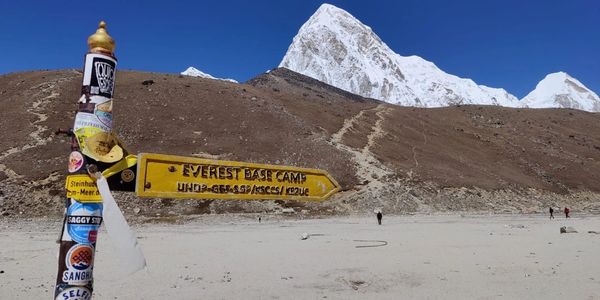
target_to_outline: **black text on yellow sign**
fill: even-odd
[[[94,180],[90,176],[82,174],[83,175],[71,175],[67,176],[65,186],[68,198],[72,198],[77,200],[80,202],[102,202],[101,196]]]
[[[324,200],[339,190],[339,185],[328,173],[323,170],[240,162],[203,159],[199,158],[157,154],[141,153],[138,158],[138,180],[136,184],[136,194],[141,197],[180,198],[217,199],[230,199],[247,200],[268,199],[318,201]]]

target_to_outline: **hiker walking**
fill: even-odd
[[[564,208],[565,217],[567,218],[571,217],[569,215],[570,211],[571,210],[567,207]]]
[[[380,211],[377,212],[377,216],[378,224],[381,225],[382,223],[382,212]]]
[[[553,212],[554,214],[554,210],[551,206],[549,209],[550,217],[550,219],[554,219]]]

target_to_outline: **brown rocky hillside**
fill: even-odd
[[[118,193],[117,197],[126,213],[170,215],[233,212],[270,212],[288,206],[308,215],[325,214],[368,213],[377,207],[389,213],[458,211],[532,212],[546,210],[548,205],[573,207],[575,211],[600,212],[600,124],[597,114],[565,109],[519,109],[485,106],[464,106],[430,109],[399,107],[354,95],[285,69],[275,69],[244,84],[167,74],[122,71],[117,74],[114,114],[114,126],[131,153],[153,152],[328,169],[345,190],[324,203],[309,203],[274,201],[212,201],[156,199],[139,199],[128,193]],[[18,215],[56,215],[62,213],[64,198],[64,178],[69,150],[69,138],[53,135],[54,130],[72,126],[81,83],[82,72],[72,70],[15,73],[0,76],[0,121],[2,132],[0,143],[0,213],[5,216]]]

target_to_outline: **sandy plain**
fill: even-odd
[[[100,232],[94,273],[95,281],[94,299],[600,299],[600,235],[587,231],[600,231],[600,216],[575,216],[569,220],[559,215],[553,221],[542,215],[436,215],[384,216],[383,225],[378,226],[374,217],[361,216],[303,220],[263,215],[260,225],[254,215],[223,215],[193,218],[181,224],[141,223],[134,226],[148,263],[148,269],[125,276],[111,250],[113,246],[105,231]],[[39,219],[22,220],[1,219],[0,228],[0,299],[52,299],[56,270],[58,245],[54,242],[60,229],[59,220]],[[560,226],[573,226],[579,233],[559,234]],[[309,233],[308,239],[301,240],[302,233]]]

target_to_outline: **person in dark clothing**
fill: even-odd
[[[549,209],[550,217],[550,219],[554,219],[553,212],[554,214],[554,210],[551,206]]]
[[[258,219],[259,223],[261,223],[261,219],[262,220],[260,216]]]
[[[381,211],[379,211],[377,212],[377,216],[378,224],[381,225],[382,223],[382,215]]]
[[[571,210],[567,207],[564,208],[565,217],[567,218],[571,217],[569,215],[570,211]]]

